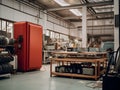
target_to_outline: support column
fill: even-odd
[[[114,51],[115,49],[116,51],[119,46],[120,42],[119,33],[120,35],[119,27],[114,27]],[[119,15],[119,0],[114,0],[114,15]],[[119,16],[119,18],[120,18],[120,17]],[[115,21],[115,20],[114,19],[114,21]]]
[[[82,8],[82,48],[86,48],[87,46],[87,17],[86,19],[87,13],[87,8],[88,7],[84,6]]]
[[[47,28],[47,13],[46,15],[47,11],[45,9],[44,13],[45,11],[44,16],[44,20],[43,18],[44,22],[44,27],[43,25],[44,32],[43,32],[45,35]]]

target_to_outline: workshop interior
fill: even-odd
[[[119,87],[120,79],[120,41],[119,16],[120,4],[119,0],[0,0],[0,86],[1,90],[28,90],[26,89],[33,90],[33,89],[40,90],[64,90],[68,89],[73,90],[120,90],[120,85]]]

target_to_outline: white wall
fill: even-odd
[[[71,36],[75,36],[80,38],[80,35],[77,29],[70,29],[70,34]]]
[[[15,10],[5,6],[1,5],[0,4],[1,9],[0,13],[2,14],[0,15],[1,17],[2,18],[15,21],[29,21],[35,23],[37,23],[36,17],[34,17],[24,13],[21,13],[24,12],[31,14],[35,16],[37,16],[38,10],[34,9],[31,8],[25,5],[19,5],[21,4],[13,0],[2,0],[2,3],[16,9],[16,10]],[[19,11],[17,11],[17,10],[21,10],[22,11],[22,12]]]
[[[39,10],[28,6],[14,0],[2,0],[2,4],[5,4],[3,5],[0,4],[0,18],[7,19],[13,21],[28,21],[34,23],[36,23],[42,25],[44,30],[43,32],[45,33],[45,30],[48,29],[55,31],[60,32],[64,34],[68,34],[69,36],[69,28],[68,30],[69,25],[68,23],[62,20],[57,18],[53,18],[53,17],[46,14]]]
[[[69,29],[65,28],[66,27],[62,27],[58,25],[56,25],[54,23],[54,31],[55,31],[63,33],[64,31],[64,34],[69,34]]]

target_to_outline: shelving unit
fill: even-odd
[[[13,62],[13,57],[12,56],[8,51],[4,51],[6,50],[2,47],[1,49],[0,47],[0,77],[10,77],[11,75],[12,70],[13,72],[13,67],[10,63],[12,60]]]
[[[54,52],[49,50],[44,50],[43,53],[43,64],[51,63],[50,62],[49,57],[51,57],[51,53]]]
[[[52,54],[56,54],[65,55],[67,57],[62,58],[57,57],[53,58],[51,58],[50,67],[50,76],[52,77],[53,75],[60,76],[65,76],[74,77],[85,78],[89,78],[97,80],[100,76],[102,72],[103,74],[105,71],[107,61],[106,54],[105,52],[98,53],[97,51],[97,53],[91,52],[82,53],[66,52],[55,52]],[[94,75],[81,74],[73,73],[55,72],[55,70],[53,70],[53,62],[57,62],[56,63],[57,66],[62,65],[69,65],[71,63],[87,63],[89,62],[93,64],[94,66]],[[101,55],[101,58],[89,58],[87,56],[90,55]],[[79,57],[70,58],[70,56],[68,59],[67,55],[68,56],[71,55],[80,55],[84,56],[84,58],[82,57],[77,58]],[[102,65],[103,69],[101,70],[100,68]],[[86,57],[88,58],[86,59],[85,57]]]

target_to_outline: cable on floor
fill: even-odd
[[[47,66],[43,65],[40,70],[41,71],[47,71]]]
[[[86,87],[89,87],[94,89],[97,88],[102,88],[102,81],[95,81],[97,82],[92,82],[86,83]]]

